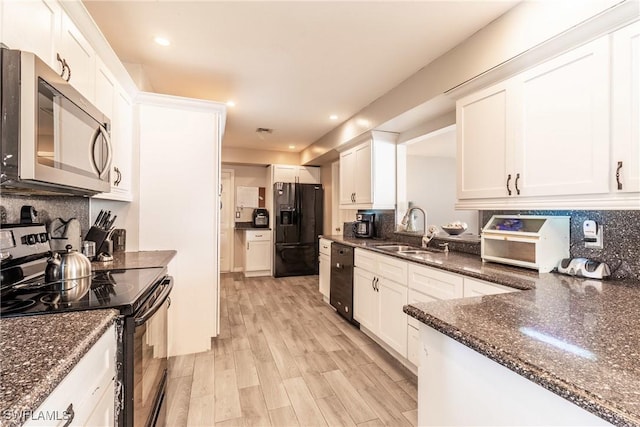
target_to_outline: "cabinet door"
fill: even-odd
[[[456,105],[457,139],[457,167],[458,171],[457,190],[458,199],[488,198],[508,196],[507,182],[512,160],[513,128],[509,113],[510,101],[509,97],[510,87],[509,82],[504,82],[468,96],[459,100]]]
[[[420,346],[420,342],[419,329],[408,324],[407,329],[407,359],[412,363],[418,367],[420,358],[419,356]]]
[[[379,327],[379,299],[378,294],[374,288],[374,282],[375,278],[372,273],[356,267],[354,270],[354,319],[361,323],[360,325],[377,335]]]
[[[517,107],[515,121],[517,128],[515,162],[515,172],[521,196],[544,196],[609,193],[609,134],[610,108],[609,37],[604,37],[544,63],[516,77],[518,91],[514,96]]]
[[[640,22],[637,22],[613,33],[612,54],[612,155],[611,170],[612,188],[614,192],[640,192]],[[615,179],[618,172],[619,178]]]
[[[298,182],[302,184],[318,184],[321,182],[320,177],[320,167],[310,167],[300,166],[297,171],[298,175]]]
[[[297,166],[293,165],[273,165],[273,182],[279,182],[292,183],[296,182],[297,174]]]
[[[247,241],[246,258],[245,271],[258,271],[270,269],[271,264],[270,260],[271,246],[270,241],[261,240],[259,241]]]
[[[58,52],[67,62],[69,69],[65,76],[69,76],[69,83],[73,86],[84,96],[93,103],[95,96],[94,88],[95,76],[95,55],[94,50],[70,19],[69,17],[63,14],[62,19],[59,45]]]
[[[330,284],[331,268],[330,255],[320,254],[319,259],[319,290],[322,295],[326,298],[330,298]]]
[[[11,49],[18,49],[32,52],[56,70],[61,70],[55,59],[55,42],[60,29],[61,9],[55,1],[45,0],[26,1],[22,0],[7,0],[2,2],[3,13],[0,28],[0,40]]]
[[[358,204],[369,204],[373,203],[372,170],[372,142],[370,141],[355,148],[355,164],[354,175],[352,178],[355,182],[355,202]],[[389,159],[389,161],[395,161],[395,159]]]
[[[116,84],[115,79],[104,63],[97,57],[96,62],[95,91],[95,98],[94,103],[96,107],[112,121],[112,128],[113,126],[114,114],[115,88]]]
[[[404,357],[407,355],[407,316],[403,311],[403,306],[407,304],[407,287],[381,277],[377,283],[380,304],[379,315],[380,315],[378,336],[388,345]]]
[[[116,122],[112,132],[112,142],[114,146],[114,166],[113,170],[115,176],[112,180],[112,184],[119,195],[126,200],[131,200],[131,195],[133,168],[132,162],[133,140],[133,108],[131,100],[125,92],[121,90],[116,93],[115,98],[115,109],[114,120]]]
[[[356,156],[354,150],[350,150],[340,154],[340,168],[339,172],[340,180],[339,184],[340,190],[340,205],[353,205],[355,202],[354,198],[356,189],[355,188],[355,180]]]

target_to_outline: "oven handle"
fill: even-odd
[[[153,306],[147,310],[140,316],[134,319],[135,327],[140,326],[149,320],[169,298],[169,295],[173,287],[173,277],[169,276],[164,279],[162,284],[160,285],[166,288],[160,295]]]

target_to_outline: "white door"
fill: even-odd
[[[234,180],[233,170],[223,170],[221,174],[221,199],[220,222],[220,268],[221,272],[231,272],[233,267],[233,228],[234,224],[233,213],[233,178]]]
[[[342,230],[343,224],[341,220],[340,209],[340,161],[334,161],[331,166],[331,181],[332,185],[331,192],[331,224],[332,228],[330,234],[342,235]]]
[[[513,117],[517,126],[515,162],[516,179],[521,196],[542,196],[609,193],[609,143],[610,139],[609,38],[604,37],[542,64],[518,76],[517,110]]]
[[[513,133],[508,115],[509,82],[503,82],[468,96],[458,101],[456,106],[458,179],[457,184],[457,193],[458,199],[505,197],[509,195],[507,184],[508,179],[512,190],[514,177],[509,180],[509,171],[512,156],[511,147],[513,140]]]
[[[637,22],[618,31],[613,34],[612,53],[613,64],[612,71],[613,75],[612,96],[612,139],[613,155],[610,174],[613,182],[612,189],[617,192],[640,192],[640,22]]]
[[[355,176],[353,177],[355,182],[355,200],[357,204],[369,204],[373,203],[372,191],[373,187],[372,166],[373,144],[371,140],[355,149],[356,153]],[[395,162],[395,159],[389,159],[389,162]]]
[[[354,183],[356,162],[355,150],[351,150],[340,154],[340,164],[339,173],[340,205],[351,205],[355,203],[355,181]]]
[[[378,336],[388,345],[404,357],[407,357],[407,316],[403,311],[403,306],[407,304],[407,287],[386,279],[380,278],[376,284],[376,288],[379,296],[379,329]]]
[[[354,299],[353,303],[354,319],[358,321],[361,326],[376,334],[379,327],[379,311],[378,294],[375,289],[375,278],[373,274],[365,270],[356,267],[354,270]]]
[[[270,240],[252,240],[246,242],[247,248],[246,246],[245,270],[246,272],[255,271],[260,271],[269,270],[271,266],[271,244]]]

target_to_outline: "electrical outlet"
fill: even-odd
[[[240,213],[241,212],[237,211],[235,213],[235,218],[238,219],[240,218]]]

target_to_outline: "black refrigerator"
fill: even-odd
[[[279,183],[274,184],[275,239],[274,268],[274,277],[310,275],[318,274],[319,265],[318,260],[318,237],[322,234],[323,220],[323,187],[319,184]]]

